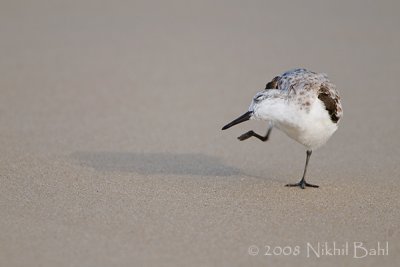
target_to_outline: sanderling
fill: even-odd
[[[328,79],[326,74],[317,73],[304,69],[294,69],[275,77],[266,86],[265,90],[259,92],[255,95],[247,112],[223,127],[222,130],[227,129],[239,123],[252,119],[265,120],[269,122],[269,127],[265,136],[261,136],[253,131],[248,131],[237,138],[241,141],[245,140],[251,137],[255,137],[263,141],[267,141],[274,125],[293,139],[302,144],[306,147],[306,161],[302,178],[300,182],[293,184],[288,184],[285,186],[298,186],[303,189],[306,187],[317,187],[319,186],[307,183],[305,179],[307,168],[312,151],[318,148],[327,142],[327,141],[338,128],[338,123],[343,113],[339,95],[335,87]]]

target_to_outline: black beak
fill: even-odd
[[[253,112],[249,111],[247,112],[231,122],[223,127],[222,130],[225,130],[237,124],[241,123],[250,119],[252,115],[252,113]]]

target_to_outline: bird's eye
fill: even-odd
[[[254,100],[255,101],[257,102],[263,99],[264,96],[263,95],[259,95],[255,97]]]

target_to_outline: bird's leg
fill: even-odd
[[[245,133],[238,137],[239,140],[242,141],[243,141],[251,137],[255,137],[264,142],[268,140],[273,127],[271,126],[270,126],[265,136],[262,136],[258,134],[253,131],[252,130]]]
[[[307,154],[305,166],[303,176],[300,182],[293,184],[287,184],[286,186],[290,187],[294,187],[298,186],[303,189],[305,189],[305,187],[312,187],[317,188],[320,186],[316,185],[310,184],[305,181],[305,178],[307,170],[309,160],[312,153],[312,150],[307,150]]]

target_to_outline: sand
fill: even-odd
[[[2,1],[0,5],[0,148],[0,266],[351,266],[396,266],[400,260],[400,219],[399,186],[400,170],[399,78],[400,62],[399,3],[395,1],[311,1],[291,3],[258,1],[162,1],[158,2],[88,1]],[[339,129],[326,145],[312,154],[307,181],[321,185],[319,189],[285,188],[284,184],[298,181],[302,173],[305,157],[305,148],[275,129],[267,143],[254,140],[240,142],[235,138],[250,129],[263,133],[267,128],[265,123],[252,121],[222,132],[223,125],[246,111],[252,96],[277,74],[294,67],[304,67],[328,74],[339,90],[343,100],[344,114]],[[349,255],[316,256],[307,254],[307,243],[315,247],[318,243],[343,246],[349,242]],[[354,242],[362,242],[367,248],[390,245],[388,255],[372,256],[356,259],[352,253]],[[295,250],[298,245],[299,255],[263,255],[287,247],[285,253]],[[258,256],[249,255],[248,250],[253,245],[258,247]]]

